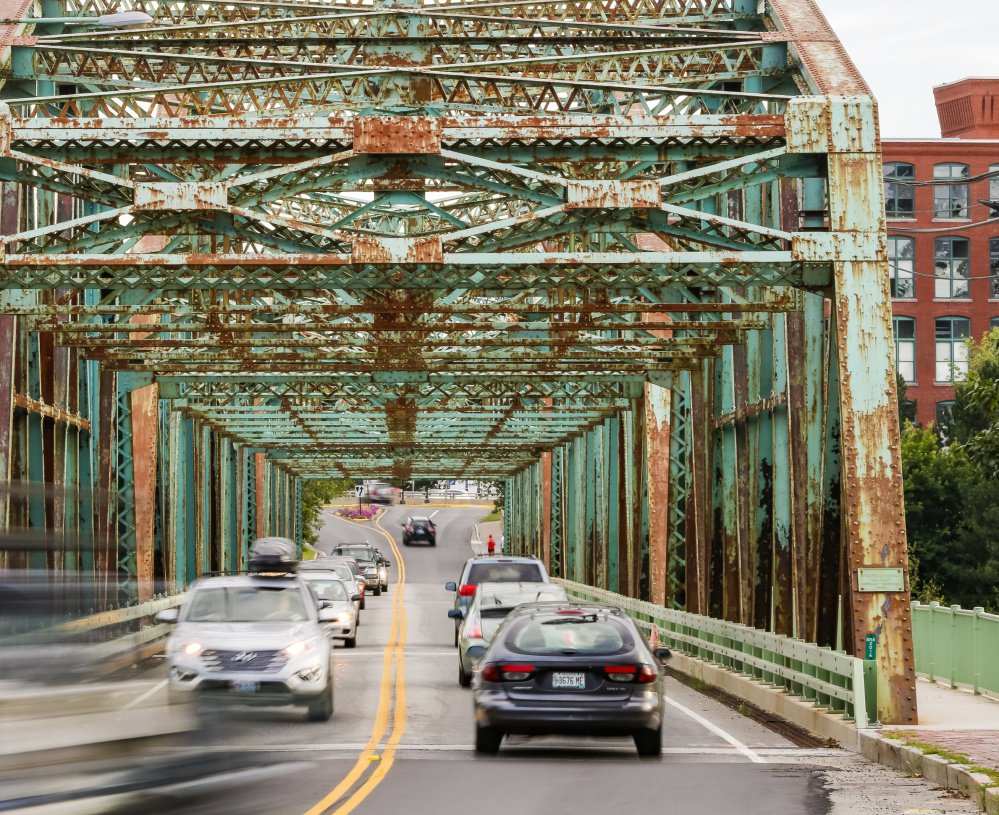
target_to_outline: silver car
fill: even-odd
[[[170,701],[198,700],[269,706],[283,705],[306,706],[309,721],[327,721],[333,713],[334,699],[331,644],[321,624],[335,621],[338,611],[317,608],[313,593],[304,581],[292,575],[273,577],[247,575],[200,579],[191,587],[181,610],[171,609],[158,613],[157,620],[177,624],[166,644]]]
[[[567,597],[565,590],[556,584],[534,582],[530,583],[486,582],[478,585],[474,596],[467,610],[452,609],[448,615],[461,620],[458,630],[458,647],[459,651],[458,682],[463,687],[470,687],[473,669],[487,648],[498,628],[514,608],[523,603],[546,601],[565,601]]]
[[[352,594],[343,580],[331,572],[313,570],[302,572],[300,576],[315,592],[320,609],[331,609],[336,612],[335,620],[322,624],[330,638],[343,640],[346,648],[355,648],[357,643],[357,611],[354,604],[361,597],[357,594]]]
[[[333,573],[346,583],[352,596],[360,597],[354,603],[357,613],[357,624],[360,624],[360,610],[364,609],[365,582],[356,569],[356,561],[344,558],[333,558],[328,556],[300,563],[298,567],[299,574],[315,571]]]

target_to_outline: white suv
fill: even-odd
[[[272,577],[250,575],[206,578],[194,583],[181,608],[159,612],[158,621],[177,624],[166,645],[169,674],[169,692],[172,703],[192,699],[269,706],[284,705],[307,706],[309,721],[327,721],[333,713],[334,693],[330,641],[320,623],[334,621],[335,609],[319,608],[309,587],[294,575]]]

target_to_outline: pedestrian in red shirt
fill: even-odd
[[[487,552],[491,555],[495,553],[496,544],[494,539],[492,535],[490,534],[487,541]]]

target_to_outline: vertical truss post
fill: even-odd
[[[565,569],[569,579],[578,582],[584,582],[585,547],[586,511],[585,480],[586,466],[586,440],[584,434],[572,439],[569,444],[568,455],[567,481],[565,488],[567,507],[566,522],[564,529],[566,558]]]
[[[816,638],[818,644],[833,647],[844,641],[844,623],[852,625],[852,619],[843,613],[846,599],[852,596],[848,571],[845,567],[845,536],[840,514],[841,471],[840,452],[840,399],[838,373],[837,329],[835,320],[830,320],[826,343],[823,352],[824,387],[823,402],[825,409],[823,424],[823,478],[820,581],[819,590],[819,626]]]
[[[618,554],[619,568],[618,587],[614,590],[627,595],[647,599],[641,588],[641,564],[642,542],[640,538],[646,501],[644,487],[645,406],[643,398],[632,400],[632,407],[622,414],[619,431],[619,469],[621,473],[619,496]]]
[[[695,614],[709,614],[710,560],[710,523],[711,511],[710,470],[710,446],[708,442],[710,433],[709,407],[711,403],[707,362],[690,372],[690,407],[688,429],[691,438],[687,472],[690,482],[690,496],[687,503],[685,591],[686,609]]]
[[[878,714],[882,723],[915,724],[917,720],[914,662],[907,574],[908,562],[905,529],[890,300],[884,232],[883,184],[874,101],[868,97],[829,97],[802,102],[803,111],[824,122],[828,147],[829,225],[841,242],[831,244],[834,275],[834,318],[837,323],[841,421],[842,509],[847,538],[847,559],[852,590],[850,650],[862,655],[867,634],[877,635]],[[861,591],[856,579],[858,568],[901,568],[904,580],[898,591]]]
[[[553,515],[552,500],[552,473],[553,461],[551,452],[544,452],[541,457],[541,544],[542,558],[547,570],[551,573],[552,519]]]
[[[516,502],[515,496],[516,482],[516,478],[506,478],[504,485],[503,539],[503,552],[512,552],[515,524]]]
[[[614,592],[619,592],[620,547],[623,541],[626,545],[626,537],[621,534],[621,524],[623,516],[621,512],[621,500],[624,474],[621,459],[622,452],[621,441],[622,420],[618,417],[611,417],[601,427],[603,439],[604,461],[603,473],[604,493],[602,502],[606,518],[603,539],[605,550],[602,572],[598,577],[598,584]]]
[[[748,501],[748,520],[751,540],[752,626],[768,630],[771,623],[772,576],[773,566],[773,490],[774,455],[773,432],[775,408],[771,406],[750,417],[748,425],[747,456],[751,473]],[[774,377],[773,370],[774,339],[772,329],[751,333],[747,340],[747,399],[755,403],[772,398]]]
[[[771,507],[773,539],[771,544],[773,553],[771,580],[772,590],[771,631],[789,636],[795,636],[797,621],[794,616],[794,603],[791,534],[792,519],[789,421],[786,399],[788,383],[787,370],[788,347],[785,315],[779,314],[774,316],[773,371],[773,395],[780,396],[785,400],[785,404],[776,408],[773,415],[773,465],[772,484],[773,494]]]
[[[294,536],[296,543],[298,552],[301,553],[303,548],[302,505],[302,496],[303,480],[300,478],[295,478],[294,483],[294,508],[295,512],[294,517]]]
[[[673,390],[651,382],[644,385],[644,448],[643,453],[647,466],[649,561],[649,601],[660,604],[667,604],[672,594],[670,567],[670,540],[673,524],[678,523],[679,517],[671,518],[671,503],[677,490],[671,488],[671,450],[675,441],[671,432],[670,417],[674,402]]]
[[[566,512],[565,481],[566,445],[560,445],[553,450],[551,456],[551,499],[550,503],[551,513],[550,523],[549,568],[551,574],[560,577],[565,577],[565,537],[564,533]]]
[[[253,491],[255,512],[253,538],[263,537],[266,533],[267,503],[266,457],[262,452],[254,454],[254,464],[253,471],[254,487]]]
[[[220,550],[221,569],[225,572],[235,571],[238,567],[238,553],[239,545],[236,509],[236,484],[235,455],[231,440],[225,437],[216,437],[215,453],[217,480],[217,511],[218,525],[215,536]]]
[[[716,432],[719,460],[715,462],[714,473],[715,489],[721,500],[720,529],[716,529],[716,540],[720,543],[723,566],[721,578],[722,588],[722,616],[728,621],[739,622],[742,618],[742,581],[744,564],[741,559],[738,516],[739,501],[738,488],[738,458],[735,420],[737,375],[735,369],[734,348],[726,346],[716,367],[716,410],[721,420]]]
[[[256,467],[256,455],[250,448],[242,447],[241,452],[243,495],[243,509],[241,521],[242,559],[241,566],[247,562],[249,547],[256,536],[257,522],[257,511],[258,501]]]
[[[130,426],[126,430],[131,442],[132,468],[132,496],[124,495],[124,501],[132,503],[135,572],[137,581],[137,597],[140,601],[151,599],[154,593],[155,534],[157,499],[157,458],[159,425],[158,388],[154,382],[132,390],[129,395]]]
[[[690,402],[691,398],[690,372],[682,372],[674,376],[670,395],[669,418],[669,484],[666,497],[668,502],[668,529],[666,567],[663,604],[669,607],[686,607],[688,528],[693,523],[692,514],[693,507],[690,464],[691,454]],[[651,497],[652,482],[650,458],[649,490]],[[650,517],[650,541],[651,537],[651,521]]]

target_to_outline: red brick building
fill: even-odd
[[[918,403],[917,421],[926,427],[954,399],[953,379],[960,378],[967,364],[964,340],[969,336],[977,338],[999,323],[999,78],[972,78],[934,88],[941,139],[885,139],[883,144],[888,242],[897,362],[900,372],[907,383],[907,398]]]

